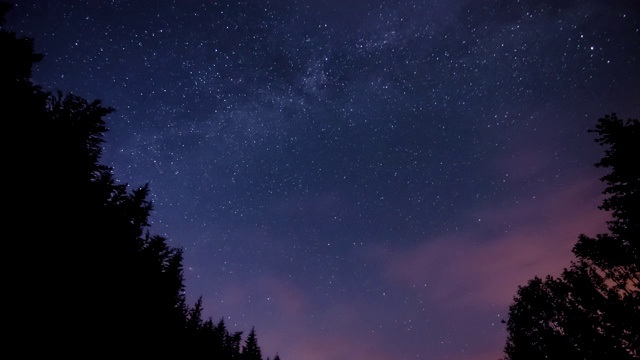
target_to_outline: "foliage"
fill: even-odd
[[[258,344],[256,335],[254,327],[252,328],[246,340],[246,344],[243,348],[242,355],[242,360],[262,360],[261,350]]]
[[[581,234],[573,250],[577,258],[559,277],[534,278],[525,286],[521,286],[510,308],[507,329],[509,334],[505,348],[506,359],[640,359],[640,269],[639,232],[640,200],[640,168],[635,157],[640,153],[640,122],[634,118],[624,121],[611,114],[599,119],[595,129],[589,130],[598,134],[597,142],[606,148],[605,155],[595,166],[609,169],[609,173],[600,179],[607,185],[603,193],[607,196],[599,208],[612,214],[612,220],[608,222],[608,233],[599,234],[594,238]]]
[[[17,266],[9,280],[9,288],[17,295],[5,309],[25,309],[18,318],[8,322],[17,343],[34,345],[20,350],[23,355],[82,357],[132,356],[157,357],[240,359],[241,332],[229,334],[222,319],[215,327],[211,319],[202,321],[202,298],[191,308],[186,303],[181,249],[169,246],[166,237],[150,234],[149,217],[152,210],[148,184],[129,191],[129,185],[116,182],[111,168],[100,163],[106,125],[104,118],[114,111],[97,101],[90,102],[76,95],[46,92],[31,82],[32,66],[43,57],[33,51],[33,39],[21,38],[4,28],[4,17],[11,7],[5,3],[0,4],[0,50],[3,55],[0,82],[3,119],[15,145],[5,153],[6,174],[9,174],[7,204],[9,210],[8,233],[15,237],[7,252]],[[246,350],[258,348],[255,333],[252,329]]]

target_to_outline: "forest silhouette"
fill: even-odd
[[[22,357],[41,356],[79,358],[138,356],[144,358],[161,357],[263,360],[255,328],[251,328],[244,340],[242,331],[230,332],[222,317],[218,322],[203,318],[202,297],[190,306],[186,301],[182,249],[169,246],[167,238],[152,234],[149,221],[152,208],[147,184],[132,189],[114,178],[113,169],[100,163],[106,128],[105,118],[115,110],[72,94],[53,93],[32,82],[32,67],[44,57],[34,52],[33,39],[21,37],[5,28],[5,17],[12,7],[7,3],[0,3],[0,94],[4,133],[5,191],[7,222],[5,255],[13,270],[6,276],[9,302],[5,307],[6,328],[10,330],[8,346],[18,348]],[[640,199],[640,178],[637,157],[640,152],[640,123],[632,118],[624,122],[612,113],[599,120],[593,132],[598,134],[597,143],[606,148],[604,157],[596,166],[611,170],[603,179],[606,198],[600,208],[613,214],[606,233],[592,237],[580,235],[573,251],[577,259],[558,277],[535,278],[520,288],[510,308],[504,352],[507,359],[640,359]]]
[[[559,277],[535,277],[524,286],[520,286],[509,311],[507,325],[508,337],[504,349],[507,360],[535,359],[640,359],[640,167],[636,156],[640,153],[640,122],[636,119],[623,120],[614,113],[599,119],[595,127],[588,131],[597,134],[596,142],[605,149],[603,158],[594,165],[609,170],[600,180],[605,183],[604,198],[599,208],[610,213],[612,219],[607,222],[608,232],[591,237],[581,233],[572,251],[576,257]]]
[[[89,101],[73,94],[51,93],[32,83],[32,67],[44,57],[35,53],[33,39],[19,36],[5,28],[5,18],[12,6],[7,3],[0,3],[0,46],[2,57],[0,86],[3,124],[9,139],[5,139],[5,176],[9,186],[7,196],[9,247],[5,250],[15,267],[8,277],[12,297],[5,309],[11,347],[15,346],[24,357],[37,356],[82,358],[138,356],[145,358],[158,357],[263,360],[255,329],[251,329],[243,342],[243,331],[229,332],[223,318],[217,322],[202,318],[202,298],[191,306],[186,303],[182,250],[168,245],[167,238],[150,233],[149,217],[152,210],[148,184],[129,191],[129,186],[116,181],[111,168],[100,163],[106,127],[104,118],[115,111],[97,101]]]
[[[596,142],[604,148],[604,157],[594,165],[609,170],[600,180],[605,183],[604,199],[598,209],[611,213],[611,219],[607,223],[608,232],[591,237],[581,233],[572,251],[576,257],[559,277],[536,277],[520,288],[509,310],[507,325],[508,337],[504,349],[507,360],[536,359],[640,359],[640,167],[636,156],[640,153],[640,121],[633,119],[623,120],[613,113],[599,119],[595,127],[588,131],[597,134]]]

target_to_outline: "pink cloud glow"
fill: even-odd
[[[571,250],[580,233],[593,234],[604,231],[607,214],[596,208],[600,202],[599,189],[593,181],[577,180],[571,186],[555,193],[502,208],[488,208],[481,211],[470,231],[446,236],[424,242],[410,249],[386,251],[383,260],[386,272],[391,279],[405,285],[421,285],[425,290],[425,295],[437,302],[453,308],[464,305],[475,304],[508,305],[517,291],[517,285],[523,285],[534,276],[558,275],[564,267],[568,267],[573,257]]]

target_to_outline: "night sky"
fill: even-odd
[[[591,235],[605,230],[606,214],[599,210],[602,170],[593,166],[604,153],[587,130],[595,126],[597,119],[613,112],[623,119],[640,117],[640,2],[611,0],[300,1],[33,1],[19,1],[7,15],[7,28],[35,39],[35,49],[46,56],[34,69],[33,81],[48,90],[69,92],[117,109],[106,118],[108,128],[102,163],[113,167],[116,178],[134,188],[149,182],[153,204],[151,233],[167,236],[172,246],[183,248],[187,295],[190,305],[202,294],[205,318],[225,319],[230,330],[248,331],[254,326],[265,358],[279,353],[284,360],[498,359],[507,336],[504,320],[517,289],[535,275],[559,274],[572,258],[570,251],[580,233]]]

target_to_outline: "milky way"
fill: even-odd
[[[7,28],[35,39],[35,49],[46,56],[35,68],[33,81],[47,89],[73,93],[117,109],[109,116],[103,163],[113,167],[116,178],[135,187],[149,182],[154,206],[151,231],[168,237],[172,245],[183,248],[188,300],[192,303],[202,294],[206,317],[225,318],[233,331],[255,328],[264,354],[279,354],[284,359],[497,359],[507,336],[502,320],[519,286],[535,275],[558,274],[571,260],[570,250],[580,233],[593,234],[604,230],[607,217],[599,209],[602,173],[592,165],[603,155],[589,130],[600,117],[615,111],[622,119],[640,117],[640,5],[636,0],[538,1],[355,1],[119,1],[18,1],[7,17]]]

